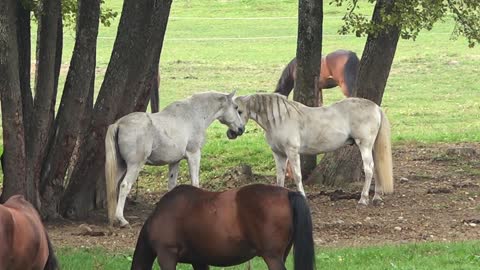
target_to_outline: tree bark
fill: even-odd
[[[145,87],[146,77],[151,70],[154,62],[158,65],[158,61],[162,47],[172,0],[125,0],[112,55],[106,73],[105,78],[100,90],[89,127],[89,135],[81,145],[77,164],[73,170],[71,179],[61,203],[61,212],[69,218],[82,218],[88,215],[89,211],[103,204],[105,193],[96,193],[96,189],[101,190],[102,182],[97,185],[97,181],[103,181],[105,152],[104,145],[104,139],[107,127],[118,118],[134,110],[137,105],[148,100],[150,89]],[[140,106],[144,110],[145,106]]]
[[[26,134],[28,134],[28,127],[31,122],[30,118],[33,107],[33,100],[30,81],[31,75],[31,40],[30,7],[24,6],[21,1],[17,1],[17,36],[19,60],[20,85],[22,100],[22,105],[24,128]]]
[[[17,27],[15,17],[18,7],[15,0],[5,0],[0,2],[0,88],[2,117],[3,137],[3,149],[2,164],[4,177],[3,192],[0,201],[4,201],[14,194],[23,194],[30,202],[33,198],[26,191],[27,186],[26,177],[26,161],[25,142],[22,103],[22,95],[20,83],[19,62],[20,59],[18,50]]]
[[[295,87],[293,99],[308,106],[314,107],[318,106],[319,96],[319,88],[318,81],[320,70],[322,39],[323,7],[323,0],[299,0],[298,20],[298,29],[297,50],[296,55],[297,63]],[[316,165],[316,155],[301,155],[302,178],[308,177]]]
[[[64,191],[64,180],[74,148],[79,137],[86,110],[91,110],[91,91],[95,76],[96,47],[99,23],[100,3],[98,0],[82,0],[79,1],[76,37],[75,45],[65,85],[59,110],[54,127],[54,137],[50,145],[48,154],[43,166],[41,181],[42,209],[42,213],[44,217],[56,217],[58,214],[59,203]]]
[[[359,67],[358,77],[353,90],[353,96],[365,98],[371,100],[380,105],[382,100],[385,88],[399,39],[400,31],[399,26],[386,26],[383,31],[377,34],[369,34],[363,52]],[[330,185],[342,186],[354,181],[361,180],[363,170],[360,153],[357,146],[348,146],[331,153],[327,153],[312,174],[308,181],[318,181],[323,184]],[[382,14],[387,15],[391,12],[396,0],[377,0],[372,18],[373,23],[378,24],[382,24]]]
[[[57,48],[58,21],[60,17],[60,0],[44,0],[41,4],[39,30],[38,66],[37,73],[36,88],[34,100],[32,120],[32,125],[29,131],[26,150],[28,166],[27,173],[27,192],[31,198],[35,198],[31,201],[39,210],[40,206],[40,200],[38,192],[39,182],[42,165],[48,147],[50,130],[54,117],[55,83]]]

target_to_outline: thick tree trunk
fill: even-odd
[[[0,2],[0,88],[2,117],[3,139],[3,149],[2,164],[4,177],[3,192],[0,201],[4,201],[14,194],[22,194],[29,200],[33,199],[26,191],[27,187],[26,176],[26,155],[22,103],[22,95],[20,83],[18,43],[15,16],[17,9],[17,1],[11,0],[4,0]]]
[[[375,35],[369,35],[364,49],[359,67],[358,77],[353,90],[353,96],[369,99],[380,105],[397,46],[400,32],[399,28],[394,26],[389,26],[382,32]],[[311,175],[309,181],[318,181],[323,184],[340,186],[345,185],[351,182],[361,180],[363,170],[361,160],[360,153],[357,146],[349,146],[330,153],[326,154],[318,166]],[[375,7],[372,19],[374,23],[382,24],[382,14],[389,15],[396,0],[378,0]],[[381,13],[383,8],[386,13]]]
[[[81,0],[79,3],[77,25],[76,40],[72,58],[66,81],[58,114],[54,126],[54,137],[49,149],[46,161],[44,163],[41,180],[42,212],[45,217],[56,217],[61,197],[64,191],[64,180],[71,157],[81,130],[86,110],[91,110],[91,90],[95,77],[96,44],[97,40],[99,22],[100,4],[99,0]]]
[[[105,152],[104,145],[104,139],[107,127],[118,118],[134,110],[137,104],[144,102],[145,106],[141,106],[144,111],[148,99],[150,89],[145,87],[146,77],[151,69],[154,62],[158,65],[158,61],[161,50],[169,16],[171,0],[125,0],[116,39],[110,62],[94,108],[93,118],[90,123],[89,135],[80,147],[78,161],[72,173],[72,177],[61,204],[62,213],[71,218],[81,218],[87,216],[89,211],[103,202],[104,193],[95,193],[97,189],[101,191],[102,182],[97,185],[97,181],[103,181]]]
[[[299,0],[298,20],[298,30],[297,51],[296,55],[297,63],[295,87],[293,99],[306,105],[313,107],[318,106],[319,96],[319,90],[318,81],[320,70],[322,39],[323,7],[323,0]],[[301,155],[302,178],[308,177],[316,165],[316,156]]]
[[[40,205],[40,200],[38,192],[39,182],[43,161],[45,157],[49,141],[50,129],[53,123],[54,115],[54,107],[56,79],[55,77],[57,62],[57,49],[58,21],[60,17],[60,11],[61,5],[60,0],[45,0],[41,2],[39,30],[38,66],[32,120],[32,125],[28,135],[27,146],[27,158],[29,166],[27,172],[27,191],[30,197],[35,198],[32,202],[38,209]]]

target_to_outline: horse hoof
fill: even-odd
[[[126,222],[121,222],[120,224],[120,228],[125,229],[123,228],[127,229],[131,229],[131,226],[128,222],[124,223]]]
[[[373,205],[377,207],[379,206],[383,206],[384,205],[384,201],[381,199],[374,199],[373,201]]]
[[[363,209],[367,207],[368,205],[368,201],[359,201],[357,205],[357,208]]]

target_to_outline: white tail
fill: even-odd
[[[390,124],[386,116],[382,110],[381,112],[381,125],[375,141],[374,148],[374,161],[376,173],[376,177],[378,177],[380,184],[381,182],[384,194],[393,193],[394,186],[393,179],[392,150],[391,152]]]
[[[105,156],[106,154],[105,168],[107,205],[108,217],[111,226],[115,221],[115,212],[117,205],[117,182],[118,176],[117,174],[119,170],[121,159],[117,150],[117,137],[118,125],[115,123],[108,127],[105,140]]]

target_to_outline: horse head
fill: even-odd
[[[236,137],[242,135],[245,130],[245,123],[241,117],[239,113],[238,106],[234,100],[234,96],[236,91],[235,90],[229,94],[224,97],[222,97],[223,101],[223,114],[219,117],[219,121],[223,124],[227,125],[229,128],[227,132],[227,136],[231,139]]]

